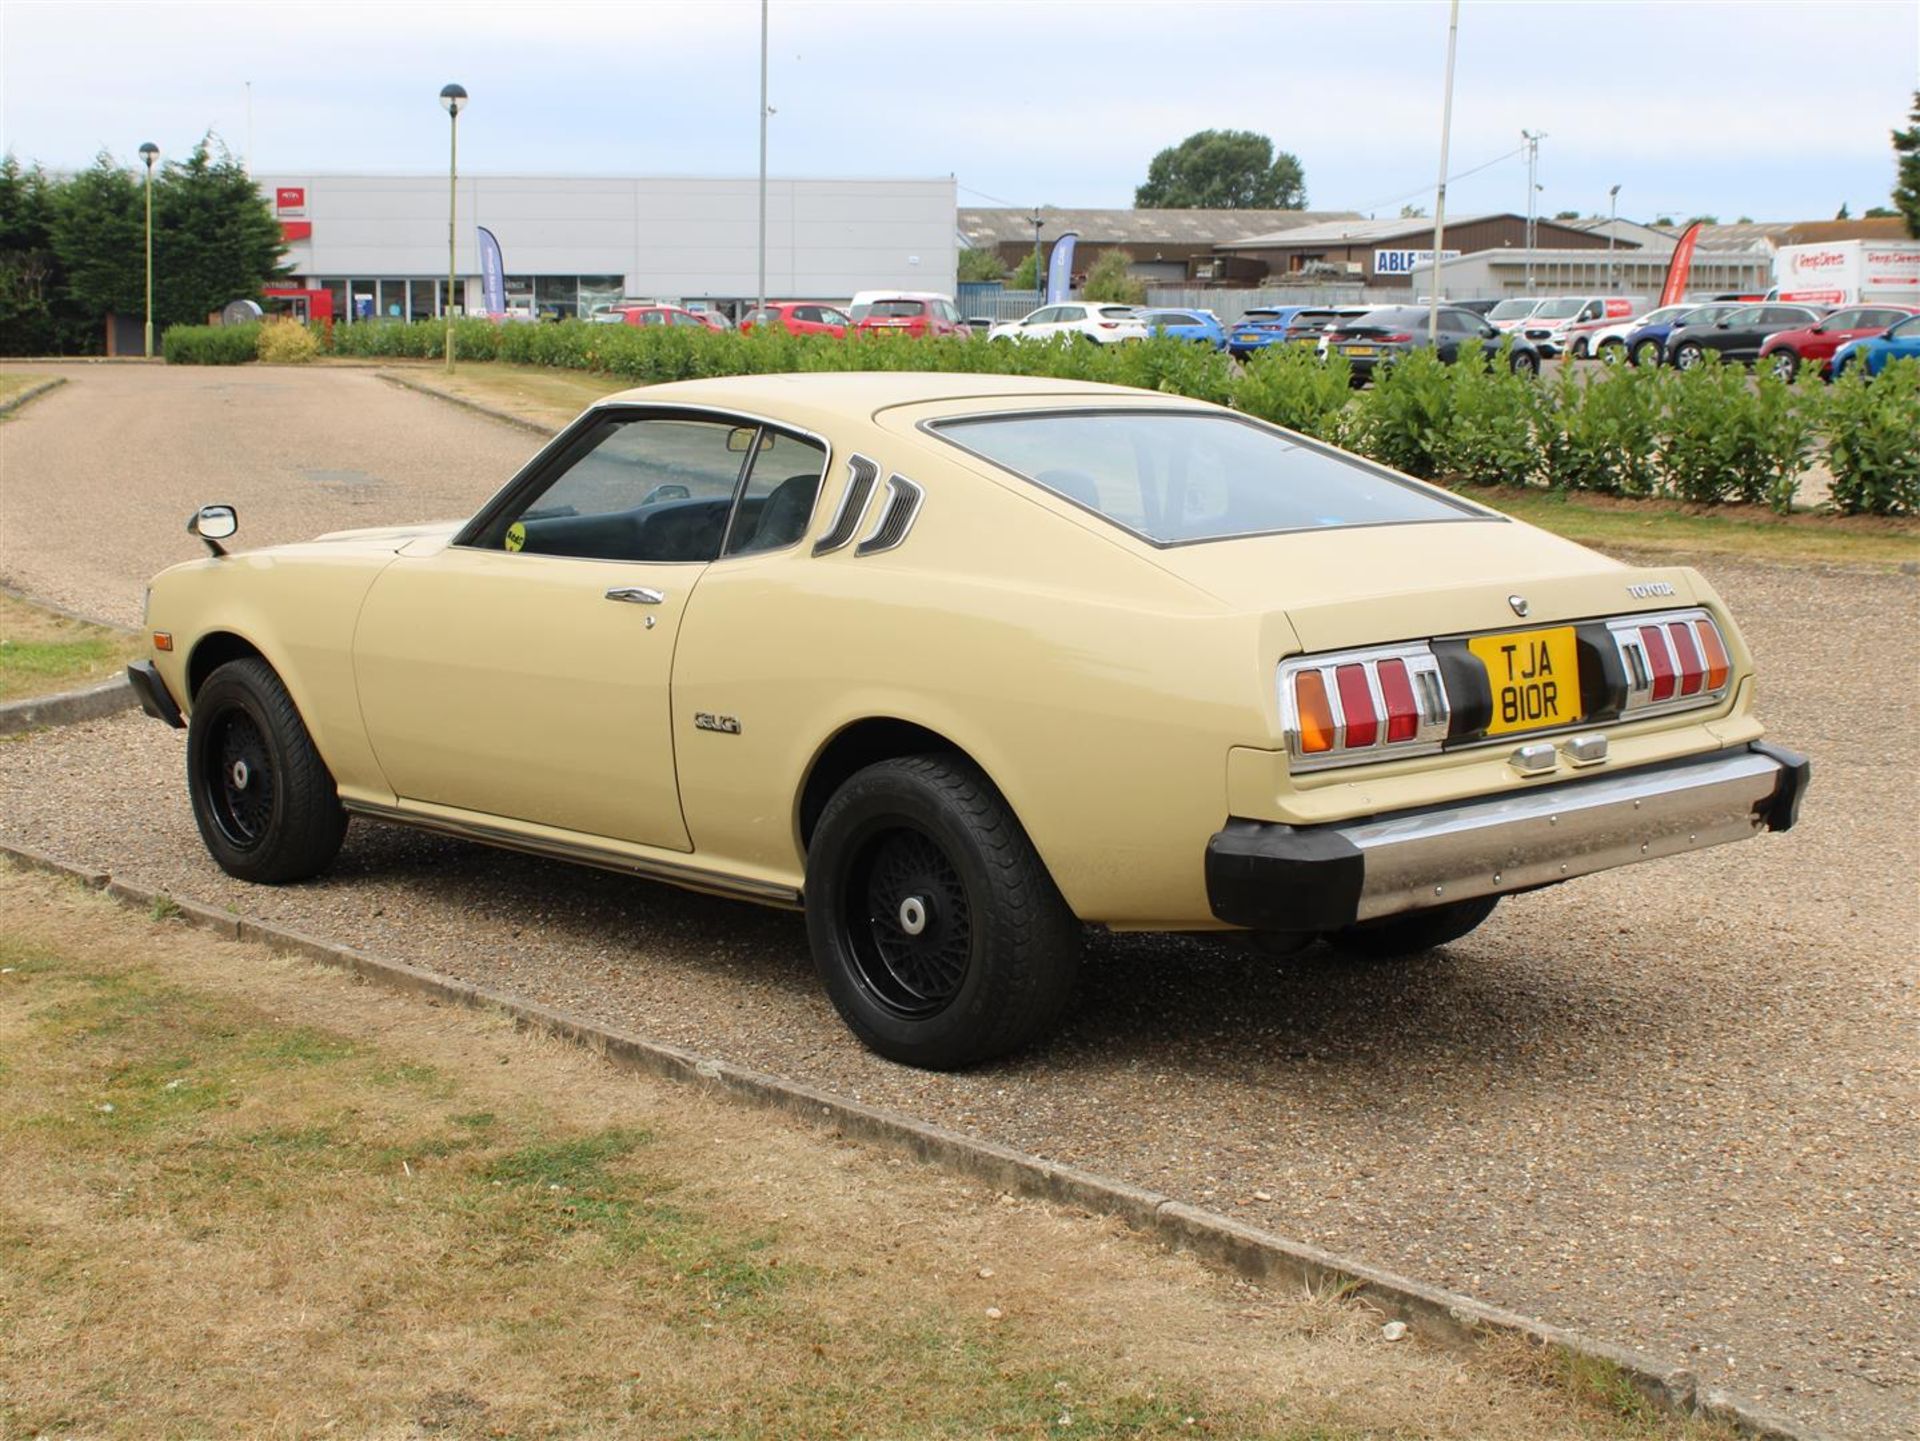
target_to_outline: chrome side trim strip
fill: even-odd
[[[1696,763],[1521,791],[1500,799],[1332,829],[1363,852],[1364,880],[1356,917],[1366,920],[1473,897],[1518,891],[1638,861],[1677,854],[1751,837],[1766,827],[1758,811],[1771,799],[1780,781],[1781,765],[1763,754],[1743,751]]]
[[[875,526],[855,548],[855,557],[863,557],[895,548],[905,541],[918,515],[925,493],[921,486],[896,472],[889,476],[887,501]]]
[[[689,889],[789,909],[803,909],[802,893],[796,888],[667,861],[640,857],[579,842],[537,839],[479,822],[459,820],[343,797],[342,804],[350,813],[493,846],[645,877]]]
[[[830,526],[814,544],[811,553],[816,557],[845,546],[852,538],[867,508],[871,493],[879,474],[879,466],[873,459],[855,452],[848,459],[849,477]]]

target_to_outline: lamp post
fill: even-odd
[[[1041,232],[1045,222],[1041,209],[1037,206],[1028,218],[1034,229],[1033,255],[1036,297],[1036,305],[1045,304],[1045,288],[1041,267]]]
[[[453,302],[456,272],[457,164],[457,119],[468,97],[464,87],[451,82],[440,91],[440,100],[450,117],[449,224],[449,255],[447,288],[443,306],[446,325],[444,346],[446,369],[450,372],[455,368],[455,332]]]
[[[152,188],[153,168],[159,154],[159,148],[151,142],[145,142],[138,149],[145,166],[145,268],[146,272],[145,297],[144,354],[148,360],[154,355]]]
[[[1459,0],[1451,1],[1443,107],[1443,118],[1435,211],[1428,323],[1429,346],[1438,349],[1438,317],[1441,289],[1441,269],[1444,238],[1446,189],[1459,10]]]
[[[1609,193],[1610,201],[1608,250],[1608,273],[1607,288],[1610,293],[1615,287],[1615,228],[1617,217],[1617,197],[1622,185],[1617,183],[1610,187]]]

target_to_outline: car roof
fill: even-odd
[[[932,372],[810,372],[735,376],[654,384],[606,396],[599,404],[699,405],[738,410],[803,425],[821,424],[834,419],[866,418],[889,407],[953,401],[1027,400],[1054,397],[1063,401],[1120,399],[1143,406],[1178,405],[1193,409],[1197,403],[1189,398],[1113,385],[1038,377]]]

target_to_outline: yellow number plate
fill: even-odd
[[[1488,736],[1574,723],[1581,719],[1576,636],[1571,626],[1474,638],[1468,641],[1468,649],[1484,664],[1492,692],[1492,720],[1486,732]]]

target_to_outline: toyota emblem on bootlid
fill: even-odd
[[[1509,605],[1517,617],[1524,618],[1528,615],[1530,607],[1525,597],[1517,594],[1511,594],[1507,599]]]

